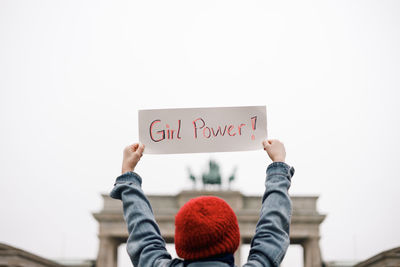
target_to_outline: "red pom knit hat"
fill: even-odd
[[[231,208],[223,199],[212,196],[202,196],[190,200],[179,210],[175,218],[175,247],[178,256],[186,260],[193,260],[206,258],[227,253],[234,253],[238,247],[240,240],[240,235],[237,217]]]

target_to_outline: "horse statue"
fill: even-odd
[[[211,160],[209,162],[209,169],[208,173],[204,173],[202,176],[203,185],[212,184],[220,185],[222,184],[220,170],[219,166],[215,161]]]
[[[208,172],[203,173],[202,177],[203,189],[207,186],[210,185],[215,185],[219,186],[220,189],[222,185],[222,180],[220,172],[220,167],[215,161],[211,160],[209,162],[209,168]],[[190,168],[189,167],[187,168],[188,174],[188,178],[192,181],[193,185],[193,189],[197,188],[196,187],[196,181],[201,178],[200,177],[196,178],[196,177],[192,172]],[[227,178],[228,180],[228,188],[230,191],[231,187],[231,183],[235,180],[236,176],[236,170],[237,168],[235,167],[231,175]]]

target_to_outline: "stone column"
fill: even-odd
[[[236,267],[237,266],[241,266],[241,251],[242,239],[240,239],[240,242],[238,248],[234,254],[234,259]]]
[[[314,237],[306,240],[302,243],[303,248],[304,252],[304,267],[320,267],[322,266],[322,262],[319,244],[319,238]]]
[[[115,239],[110,237],[99,237],[100,242],[99,247],[98,257],[97,258],[96,267],[117,267],[118,265],[118,247],[120,243]]]

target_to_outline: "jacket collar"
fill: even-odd
[[[190,267],[201,266],[203,266],[208,263],[221,263],[217,265],[220,266],[229,266],[234,267],[234,259],[233,254],[222,254],[224,255],[220,255],[202,259],[194,260],[186,260],[183,262],[185,267],[190,265]],[[214,264],[213,266],[218,266]]]

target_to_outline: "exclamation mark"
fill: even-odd
[[[256,124],[257,116],[255,116],[251,118],[252,124],[252,128],[254,132],[256,130]],[[251,137],[252,140],[255,140],[255,136],[254,133],[253,133]]]

